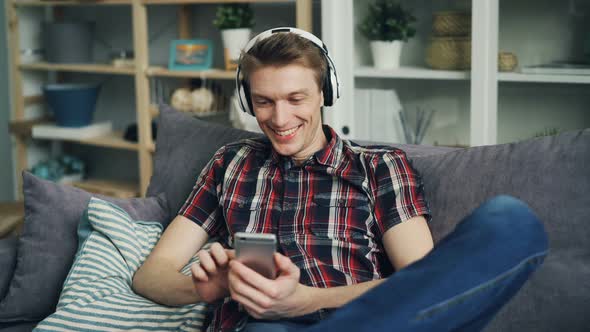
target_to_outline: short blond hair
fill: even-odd
[[[315,79],[320,91],[324,88],[324,84],[328,71],[328,65],[322,50],[312,42],[292,32],[282,32],[273,34],[269,37],[257,42],[246,52],[242,52],[240,62],[241,71],[243,80],[248,83],[251,74],[260,68],[268,66],[275,66],[280,67],[292,64],[298,64],[313,70],[315,74]]]

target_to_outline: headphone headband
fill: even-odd
[[[326,59],[327,66],[326,81],[323,88],[324,98],[324,106],[332,106],[340,96],[340,88],[338,79],[334,64],[328,53],[327,46],[318,38],[314,35],[304,30],[290,27],[280,27],[267,30],[257,35],[248,42],[242,51],[246,53],[258,42],[270,37],[275,33],[293,33],[305,39],[310,41],[319,48]],[[241,60],[237,67],[236,76],[236,84],[239,103],[243,111],[254,115],[253,108],[250,100],[248,84],[244,80],[240,78],[241,70]]]
[[[326,55],[328,52],[326,45],[318,38],[314,35],[304,30],[296,28],[286,27],[280,27],[267,30],[259,34],[253,38],[248,42],[244,48],[244,52],[248,52],[257,42],[265,39],[269,37],[275,33],[288,33],[288,32],[296,34],[312,42],[322,50]]]

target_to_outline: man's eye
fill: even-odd
[[[291,101],[289,102],[296,104],[301,103],[303,100],[303,98],[294,98],[289,100]]]
[[[260,105],[267,105],[270,103],[266,100],[255,100],[255,104]]]

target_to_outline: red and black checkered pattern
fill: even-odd
[[[277,236],[279,252],[289,257],[301,270],[301,283],[309,286],[326,287],[348,285],[381,278],[391,273],[392,269],[380,240],[385,231],[396,224],[422,214],[429,218],[429,211],[424,198],[420,177],[410,165],[403,151],[391,147],[381,146],[362,147],[340,139],[332,129],[325,125],[324,129],[329,143],[300,166],[296,166],[291,159],[277,155],[267,139],[246,140],[224,146],[216,153],[199,177],[191,193],[179,213],[203,227],[209,235],[219,237],[231,248],[234,232],[273,233]],[[232,327],[242,317],[235,302],[228,299],[215,314],[210,331]]]

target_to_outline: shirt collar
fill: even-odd
[[[323,130],[329,143],[325,147],[313,154],[313,156],[318,163],[326,166],[336,168],[339,163],[342,153],[343,142],[337,134],[331,127],[327,125],[323,125]],[[278,164],[284,157],[278,154],[271,145],[271,162],[274,164]]]

